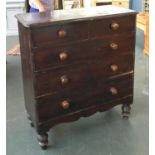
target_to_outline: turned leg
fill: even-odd
[[[34,127],[34,125],[31,119],[30,115],[27,114],[27,117],[30,122],[30,126],[33,127]]]
[[[48,134],[46,133],[40,133],[42,134],[38,134],[37,138],[40,146],[42,149],[47,149],[48,145]]]
[[[123,104],[122,107],[122,116],[124,119],[128,119],[128,118],[130,114],[131,107],[130,104]]]

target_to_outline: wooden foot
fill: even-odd
[[[48,134],[46,133],[41,133],[43,134],[38,134],[37,138],[39,143],[40,147],[45,150],[46,149],[48,148]]]
[[[32,121],[30,116],[27,114],[27,117],[30,122],[30,126],[33,127],[34,127],[34,125]]]
[[[131,107],[130,104],[123,104],[122,107],[122,116],[124,119],[128,119],[128,118],[130,114]]]

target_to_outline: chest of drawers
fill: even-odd
[[[50,12],[27,14],[20,14],[16,16],[18,20],[19,34],[21,53],[21,58],[23,77],[23,81],[25,102],[25,106],[29,117],[38,134],[38,139],[39,143],[42,148],[47,148],[48,140],[47,132],[54,126],[60,123],[69,122],[77,120],[81,117],[89,116],[99,111],[99,112],[107,110],[117,105],[122,104],[122,116],[127,118],[130,112],[130,105],[133,100],[134,63],[135,39],[135,30],[136,12],[133,11],[112,6],[102,6],[88,9],[61,10]]]

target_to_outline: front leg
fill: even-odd
[[[45,150],[46,149],[48,148],[48,134],[46,133],[41,133],[40,135],[39,133],[37,137],[40,147]]]
[[[124,119],[128,119],[128,118],[130,114],[131,107],[130,104],[123,104],[122,107],[122,116]]]

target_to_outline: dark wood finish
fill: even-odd
[[[88,88],[82,87],[81,90],[68,91],[57,94],[40,97],[37,99],[38,107],[37,112],[38,110],[39,121],[42,122],[61,116],[65,115],[69,113],[75,112],[78,110],[84,109],[89,107],[92,106],[105,104],[106,102],[113,101],[120,98],[125,97],[132,93],[133,87],[132,85],[133,81],[132,74],[129,74],[129,75],[118,78],[116,78],[113,80],[99,81],[96,87]],[[69,106],[65,111],[62,107],[62,102],[64,101],[68,101],[69,102]],[[128,88],[124,87],[128,84]],[[68,107],[68,103],[67,106]]]
[[[125,17],[123,16],[133,15],[134,18],[135,14],[135,11],[126,9],[122,10],[122,8],[120,8],[113,6],[97,6],[99,7],[94,7],[89,9],[89,12],[87,8],[74,9],[66,10],[56,10],[52,12],[43,12],[32,14],[20,14],[16,15],[16,16],[22,25],[26,27],[36,28],[49,26],[58,25],[69,23],[85,21],[90,21],[91,19],[92,23],[94,18],[96,19],[94,20],[100,19],[104,20],[112,17],[114,19],[120,16],[118,15],[121,14],[121,18]],[[130,24],[128,20],[126,20],[128,24],[130,25],[131,23]],[[114,22],[116,21],[112,21],[110,23]],[[125,24],[124,26],[127,24],[125,23],[123,24]],[[82,27],[81,27],[82,29],[84,28]],[[133,23],[132,20],[131,22]],[[80,27],[79,28],[80,30]]]
[[[37,137],[40,147],[45,150],[46,148],[47,150],[48,144],[48,134],[46,133],[40,133],[40,135],[39,133]]]
[[[122,116],[124,119],[128,119],[128,118],[130,114],[131,107],[130,104],[123,104],[122,107]]]
[[[99,111],[100,112],[107,110],[117,105],[122,104],[122,116],[127,117],[130,112],[130,104],[132,104],[133,98],[134,67],[135,35],[135,28],[136,14],[134,11],[118,8],[111,6],[95,7],[89,12],[85,9],[64,10],[32,14],[25,14],[17,15],[19,29],[19,33],[21,52],[21,59],[23,75],[25,106],[28,114],[31,119],[38,134],[38,138],[39,144],[43,149],[47,148],[48,142],[48,137],[47,132],[54,126],[60,123],[69,122],[77,120],[81,117],[87,117]]]
[[[97,1],[96,6],[107,5],[112,5],[112,2],[98,2]]]
[[[134,96],[130,95],[129,96],[121,98],[118,99],[114,101],[106,102],[106,104],[97,105],[93,106],[89,106],[89,107],[82,110],[79,110],[75,112],[68,114],[70,115],[65,115],[51,119],[50,120],[39,123],[39,131],[37,132],[41,131],[39,132],[45,131],[49,131],[50,128],[60,123],[76,121],[80,119],[82,117],[87,117],[92,115],[96,113],[97,112],[102,112],[112,108],[117,105],[126,103],[131,104],[133,101],[133,97]],[[73,116],[74,114],[74,118]]]
[[[133,53],[134,49],[134,34],[135,33],[131,32],[126,34],[121,35],[121,34],[114,37],[112,37],[108,36],[103,39],[94,39],[86,41],[71,43],[64,45],[46,44],[46,46],[44,46],[34,49],[33,55],[34,63],[34,67],[36,71],[38,71],[50,68],[56,68],[73,64],[87,61],[91,61],[93,59],[98,59],[106,57],[110,55],[114,56],[118,54],[131,53]],[[67,57],[61,59],[65,59],[64,60],[60,60],[60,56],[63,53],[67,54]],[[117,44],[117,47],[111,48],[111,44]],[[127,44],[124,44],[124,40],[126,40]]]
[[[88,29],[88,22],[75,22],[68,25],[68,24],[48,26],[46,27],[41,27],[33,29],[32,34],[33,42],[34,46],[40,46],[42,44],[48,44],[46,43],[53,44],[62,44],[74,41],[75,40],[81,40],[88,39],[88,31],[86,31],[84,30]],[[80,28],[81,27],[82,27],[84,31],[81,31]]]
[[[30,30],[28,28],[24,27],[23,26],[20,22],[18,22],[19,36],[20,45],[21,59],[22,69],[23,83],[24,95],[25,103],[25,107],[27,111],[27,112],[31,119],[35,127],[37,127],[37,115],[35,111],[36,108],[34,104],[32,103],[35,103],[34,87],[33,86],[34,83],[33,78],[33,68],[32,63],[28,63],[32,61],[31,58],[31,52],[32,54],[31,47],[31,43]]]
[[[44,71],[36,73],[35,74],[35,78],[36,82],[35,87],[36,96],[41,96],[46,94],[55,93],[59,91],[70,91],[75,88],[79,90],[82,86],[89,87],[94,87],[94,83],[96,83],[100,80],[102,79],[106,79],[112,76],[117,76],[122,73],[126,72],[130,72],[133,68],[133,63],[134,59],[132,54],[128,54],[119,58],[117,55],[114,58],[113,56],[107,57],[100,59],[95,59],[91,61],[87,61],[84,63],[69,66],[51,70]],[[111,68],[112,64],[113,65],[117,65],[117,70],[113,71]],[[63,76],[64,77],[66,78],[64,80]]]
[[[58,0],[58,5],[59,9],[63,9],[63,4],[62,0]]]
[[[94,22],[93,21],[91,22],[90,31],[90,36],[94,38],[102,38],[106,36],[107,35],[116,35],[116,34],[132,32],[133,31],[135,27],[135,23],[131,21],[135,20],[135,16],[129,15],[128,16],[120,17],[122,18],[117,17],[113,18],[113,17],[106,19],[102,20],[104,19],[99,19]],[[126,24],[127,23],[129,24]]]

